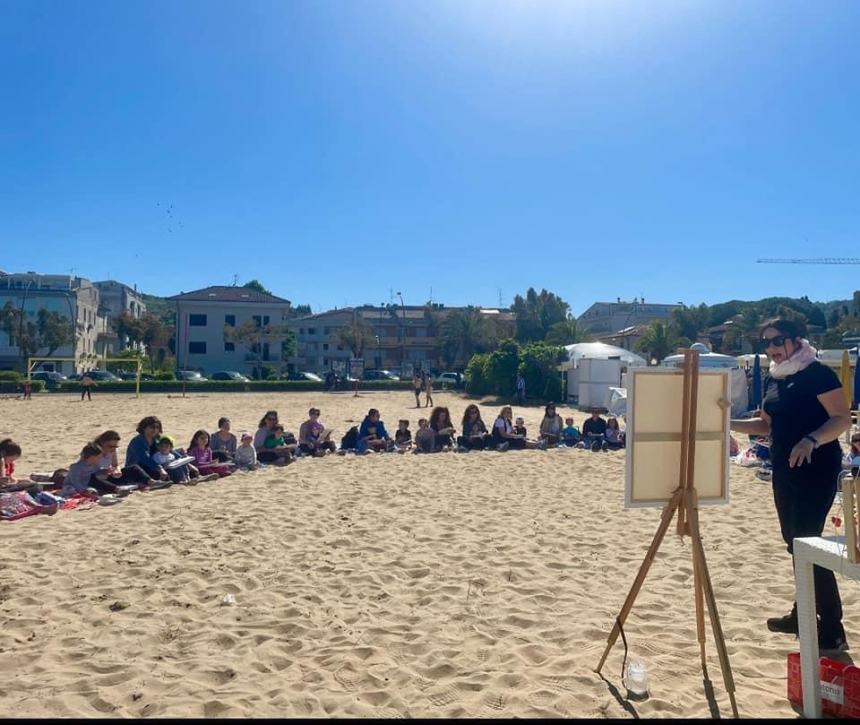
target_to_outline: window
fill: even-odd
[[[228,326],[235,327],[236,323],[236,319],[235,315],[225,315],[225,326]]]
[[[189,326],[207,326],[207,314],[189,314]]]
[[[329,349],[329,345],[328,343],[324,343],[323,346],[323,350],[326,351]]]
[[[258,328],[265,326],[270,324],[270,318],[267,314],[266,316],[254,315],[253,318],[255,323]]]
[[[329,327],[324,327],[324,330],[323,328],[324,335],[328,336],[330,333],[331,328]]]
[[[206,354],[206,342],[189,342],[189,354]]]
[[[235,351],[235,343],[225,341],[224,344],[224,351],[227,352],[231,352]]]
[[[303,335],[305,334],[305,330],[304,328],[300,328],[299,331],[300,334]]]
[[[329,359],[324,357],[323,360],[323,365],[324,367],[328,367],[329,363]]]
[[[308,328],[307,332],[308,332],[309,335],[315,335],[316,333],[316,328]]]

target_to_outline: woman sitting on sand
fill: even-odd
[[[221,417],[218,421],[218,430],[210,435],[210,446],[212,453],[214,459],[219,462],[227,462],[232,460],[236,452],[238,445],[237,437],[231,432],[231,422],[229,418]]]
[[[176,482],[190,476],[189,466],[182,466],[172,469],[170,473],[153,459],[153,449],[162,432],[161,420],[154,416],[147,416],[138,423],[137,430],[137,435],[131,439],[127,448],[125,466],[126,468],[136,466],[142,468],[150,478],[161,481],[171,480]]]
[[[482,450],[492,444],[492,438],[488,433],[486,426],[481,417],[480,410],[476,404],[470,404],[465,410],[462,421],[462,435],[457,438],[458,447],[462,450]]]
[[[564,427],[561,416],[556,411],[555,403],[548,403],[545,408],[545,414],[540,426],[540,439],[544,446],[556,446],[560,443],[562,431]]]
[[[299,432],[299,448],[305,455],[324,456],[327,451],[334,453],[337,449],[336,444],[329,439],[332,431],[326,429],[319,419],[321,412],[318,408],[310,408],[309,417],[301,426]]]
[[[537,447],[536,443],[526,440],[525,436],[517,434],[513,431],[512,415],[512,408],[509,406],[504,406],[501,410],[493,425],[492,438],[498,450],[533,448]]]
[[[442,450],[451,446],[453,442],[453,438],[455,431],[451,420],[449,411],[447,407],[437,406],[432,411],[429,421],[430,428],[434,431],[435,437],[435,449]]]
[[[103,451],[99,461],[99,469],[95,475],[100,480],[107,492],[112,492],[109,487],[136,484],[140,490],[163,487],[164,483],[152,477],[139,465],[133,465],[120,468],[118,462],[117,452],[121,438],[118,432],[111,430],[106,430],[92,442]]]
[[[371,451],[384,451],[393,446],[394,444],[385,428],[384,424],[380,419],[380,412],[376,409],[370,409],[367,415],[362,422],[358,432],[358,439],[356,447],[356,453],[363,453]]]
[[[255,434],[253,443],[257,453],[258,460],[262,463],[273,463],[279,459],[278,454],[274,451],[265,447],[265,441],[273,431],[275,427],[279,423],[277,411],[271,410],[266,412],[262,419],[260,420],[258,428]]]

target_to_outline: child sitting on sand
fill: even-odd
[[[285,435],[284,426],[280,424],[276,424],[267,436],[264,443],[265,450],[273,452],[277,455],[276,463],[282,465],[291,463],[293,459],[293,451],[295,446],[288,444]]]
[[[96,488],[90,485],[94,475],[99,469],[99,465],[102,454],[102,448],[90,442],[81,449],[79,460],[70,465],[60,495],[64,497],[79,496],[94,498],[98,498],[99,494]],[[127,495],[128,489],[123,488],[121,495]]]
[[[191,440],[187,453],[194,458],[194,464],[202,475],[215,474],[220,477],[228,476],[232,473],[233,465],[227,462],[214,462],[212,450],[210,446],[210,437],[208,432],[201,429],[194,434]]]
[[[256,450],[253,445],[253,437],[250,433],[244,432],[241,437],[241,444],[236,450],[234,457],[234,461],[240,470],[257,470],[259,466],[257,458]]]
[[[15,461],[21,456],[22,452],[20,445],[15,443],[12,439],[8,438],[0,441],[0,488],[8,488],[8,486],[18,483],[14,476],[15,466]]]
[[[156,453],[152,454],[152,460],[164,469],[175,483],[180,483],[184,485],[195,485],[197,482],[191,479],[188,466],[181,466],[179,469],[167,467],[180,457],[174,450],[174,442],[171,436],[162,434],[158,440]]]
[[[406,419],[401,419],[398,423],[398,428],[395,434],[395,446],[397,450],[404,451],[412,447],[412,435],[409,429],[409,421]]]
[[[568,416],[565,420],[565,427],[562,431],[562,440],[565,446],[574,448],[579,441],[581,436],[579,429],[574,426],[574,419]]]
[[[527,438],[527,430],[524,423],[524,418],[519,416],[515,418],[514,433],[523,437],[523,438]]]
[[[605,435],[606,439],[605,443],[605,447],[611,450],[617,450],[625,447],[625,433],[620,430],[619,423],[615,417],[610,417],[607,421],[607,425]]]
[[[415,453],[430,453],[434,452],[436,433],[429,427],[429,421],[425,418],[418,420],[419,429],[416,433],[415,440]]]

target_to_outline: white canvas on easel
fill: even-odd
[[[625,508],[664,507],[679,484],[682,432],[683,370],[645,368],[629,370],[628,385],[626,448]],[[730,380],[727,370],[708,370],[699,372],[696,420],[696,464],[693,484],[698,493],[698,502],[703,505],[729,504]]]

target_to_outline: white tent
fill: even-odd
[[[732,416],[738,416],[746,412],[749,406],[748,401],[748,386],[746,374],[740,367],[737,359],[731,356],[711,352],[704,343],[696,343],[689,348],[699,352],[699,368],[724,369],[730,370],[730,379],[732,410]],[[661,367],[677,367],[683,364],[684,357],[682,353],[666,357],[661,363]]]
[[[565,347],[569,360],[560,368],[567,371],[567,381],[568,399],[584,406],[606,407],[610,396],[610,388],[620,386],[624,371],[629,367],[643,367],[648,364],[643,357],[622,348],[598,342],[571,344]]]
[[[628,366],[647,366],[647,361],[643,357],[625,349],[599,342],[585,342],[565,346],[570,360],[575,367],[581,358],[600,359],[604,360],[613,359],[619,359]]]

